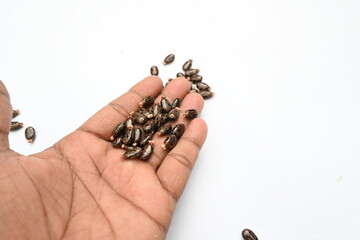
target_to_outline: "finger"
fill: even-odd
[[[198,156],[199,152],[205,141],[207,133],[207,125],[202,119],[198,118],[193,120],[189,125],[184,134],[180,139],[177,145],[173,150],[169,152],[165,158],[157,171],[157,175],[159,180],[163,186],[174,199],[176,202],[179,199],[184,189],[192,169]]]
[[[8,135],[10,130],[10,126],[12,113],[12,107],[11,107],[9,94],[5,86],[1,80],[0,81],[0,151],[4,151],[9,149],[9,144]]]
[[[125,120],[129,116],[130,112],[136,110],[140,101],[147,96],[153,96],[154,98],[158,96],[162,89],[162,82],[160,78],[156,76],[149,76],[135,85],[126,93],[111,102],[94,115],[82,125],[79,129],[83,131],[89,132],[105,140],[109,140],[112,132],[116,125]]]
[[[189,93],[190,87],[189,81],[183,77],[179,77],[179,78],[174,79],[170,82],[167,85],[163,90],[159,96],[155,99],[155,102],[158,103],[160,102],[162,97],[165,97],[172,103],[175,98],[180,98],[181,100]]]
[[[184,118],[182,114],[188,109],[196,109],[198,113],[200,113],[204,105],[204,101],[200,94],[196,93],[188,93],[182,101],[181,105],[180,106],[180,111],[181,113],[178,120],[172,124],[174,126],[178,123],[183,123],[186,127],[189,123],[191,121],[185,118]],[[166,136],[159,137],[157,136],[155,137],[154,138],[154,147],[152,156],[149,158],[148,162],[152,165],[155,170],[158,169],[158,168],[168,152],[167,150],[163,150],[161,146],[165,140]]]

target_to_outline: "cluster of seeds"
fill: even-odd
[[[175,147],[179,139],[185,131],[185,125],[180,123],[173,126],[170,124],[179,118],[180,114],[180,99],[176,98],[172,103],[165,97],[161,98],[160,103],[155,103],[153,96],[147,96],[139,104],[139,109],[135,112],[131,112],[129,117],[125,121],[118,124],[114,129],[110,138],[112,142],[113,147],[118,148],[122,148],[126,150],[122,157],[126,159],[138,159],[145,160],[149,158],[153,150],[154,143],[153,139],[155,135],[162,136],[168,135],[161,146],[163,150],[169,150]],[[187,109],[183,115],[186,118],[191,120],[197,117],[197,113],[195,109]]]
[[[175,77],[184,77],[188,79],[191,85],[191,87],[190,92],[194,92],[198,93],[205,99],[211,98],[214,94],[214,93],[210,91],[211,87],[203,81],[202,82],[203,78],[200,74],[199,76],[200,69],[198,69],[192,68],[193,59],[190,59],[184,63],[182,67],[183,72],[178,72]],[[170,54],[164,59],[163,64],[166,65],[171,63],[175,60],[175,56],[174,54]],[[154,65],[150,69],[151,76],[152,75],[158,75],[159,71],[158,67]],[[169,82],[173,80],[172,78],[169,78],[168,81]]]
[[[25,129],[25,137],[28,141],[30,143],[34,142],[36,136],[35,129],[32,127],[30,126]],[[24,124],[21,122],[15,121],[13,121],[11,122],[10,131],[16,131],[22,128]],[[20,114],[20,111],[18,110],[13,110],[12,113],[12,120]]]

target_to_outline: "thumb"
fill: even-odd
[[[8,136],[10,129],[10,125],[12,117],[12,107],[11,107],[9,94],[5,86],[1,80],[0,81],[0,152],[5,151],[9,149],[9,143]]]

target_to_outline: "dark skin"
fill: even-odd
[[[165,239],[173,214],[175,206],[181,195],[206,137],[207,131],[206,123],[200,117],[190,121],[182,117],[178,121],[187,125],[185,133],[173,150],[165,151],[160,148],[165,137],[156,137],[154,152],[148,161],[134,160],[125,160],[120,157],[124,150],[113,148],[108,141],[116,124],[125,120],[130,112],[136,110],[141,99],[146,96],[156,96],[157,103],[164,95],[171,101],[177,97],[182,98],[181,111],[188,109],[196,109],[199,113],[203,106],[203,99],[199,94],[193,93],[188,94],[190,86],[187,79],[177,78],[164,88],[159,77],[151,76],[138,83],[127,92],[107,105],[77,129],[46,150],[29,156],[23,156],[10,149],[8,138],[12,112],[12,108],[9,95],[4,85],[0,80],[0,239],[125,239],[129,240],[156,239]]]

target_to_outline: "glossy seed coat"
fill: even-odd
[[[172,134],[168,136],[167,136],[162,145],[162,149],[165,150],[169,150],[173,149],[176,145],[178,141],[178,139],[176,135]]]
[[[11,121],[10,131],[15,131],[21,129],[23,127],[23,123],[15,121],[13,121],[12,123]]]
[[[155,127],[155,121],[156,120],[152,119],[148,121],[147,121],[143,128],[143,130],[145,133],[149,133],[153,131]]]
[[[159,72],[158,68],[156,67],[158,66],[152,66],[150,70],[151,75],[153,75],[158,76]]]
[[[181,124],[176,124],[173,128],[173,129],[171,133],[177,137],[180,138],[183,134],[185,130],[185,125],[180,123]]]
[[[29,143],[33,143],[36,137],[36,133],[34,128],[30,126],[31,127],[27,127],[25,130],[25,137],[28,141]]]
[[[167,117],[168,119],[173,121],[177,119],[178,119],[178,118],[180,114],[180,109],[177,107],[173,108],[168,114]]]
[[[214,93],[208,90],[202,90],[204,91],[200,91],[200,95],[205,99],[211,98],[214,94]]]
[[[186,71],[190,69],[191,69],[192,65],[192,61],[194,60],[190,59],[184,63],[182,67],[183,70]]]
[[[17,110],[12,110],[12,118],[14,118],[20,114],[20,112],[17,108]]]
[[[153,137],[154,133],[150,133],[146,135],[145,135],[143,139],[140,141],[139,145],[142,147],[149,143],[149,141],[151,141]]]
[[[134,130],[134,135],[133,146],[137,146],[138,144],[142,139],[143,132],[141,128],[139,127],[135,127]]]
[[[133,123],[134,125],[133,121],[134,122],[132,118],[129,118],[125,121],[126,125],[127,130],[128,129],[132,129],[133,127]]]
[[[154,102],[154,97],[150,96],[145,97],[139,104],[139,107],[142,108],[142,107],[147,108],[152,106]]]
[[[112,146],[116,148],[121,148],[121,147],[123,143],[122,141],[122,137],[116,137],[112,142]]]
[[[175,98],[172,104],[172,108],[180,107],[181,100],[179,98]]]
[[[161,100],[160,104],[161,106],[162,111],[167,113],[168,112],[172,109],[172,107],[169,101],[166,97],[162,97]]]
[[[142,149],[140,147],[136,147],[136,148],[132,150],[128,150],[121,156],[125,159],[132,159],[139,158],[142,152]]]
[[[257,236],[249,229],[245,229],[242,231],[242,235],[245,240],[258,240]]]
[[[160,136],[161,136],[171,133],[172,129],[172,125],[168,123],[166,124],[165,124],[158,129],[157,135]]]
[[[169,64],[173,62],[175,58],[175,55],[173,54],[168,54],[170,55],[166,56],[163,62],[164,65]]]
[[[145,160],[149,158],[152,152],[153,148],[152,144],[148,144],[144,146],[142,153],[140,157],[141,160]]]
[[[123,123],[118,124],[113,131],[112,136],[111,134],[110,140],[114,140],[116,137],[121,136],[123,135],[124,131],[126,128],[126,122],[121,122]]]
[[[198,115],[197,111],[194,109],[189,109],[185,111],[184,116],[186,118],[190,120],[191,120],[197,117]]]
[[[176,75],[176,77],[185,77],[185,76],[182,72],[178,72]]]
[[[126,145],[131,145],[133,141],[134,137],[134,130],[132,127],[131,129],[127,129],[122,139],[123,143]]]
[[[186,71],[185,72],[185,76],[190,77],[196,74],[201,70],[197,69],[190,69]]]
[[[159,104],[155,104],[153,105],[151,110],[154,116],[155,117],[157,117],[155,116],[161,112],[161,106]]]
[[[134,120],[135,123],[142,125],[147,121],[147,117],[143,114],[138,112],[136,112],[131,115],[133,120]]]
[[[203,82],[200,82],[196,83],[198,89],[201,90],[210,90],[211,89],[209,85]]]
[[[196,75],[192,75],[190,78],[190,81],[195,82],[193,83],[201,82],[203,78],[201,77],[203,76],[199,75],[195,74]]]

